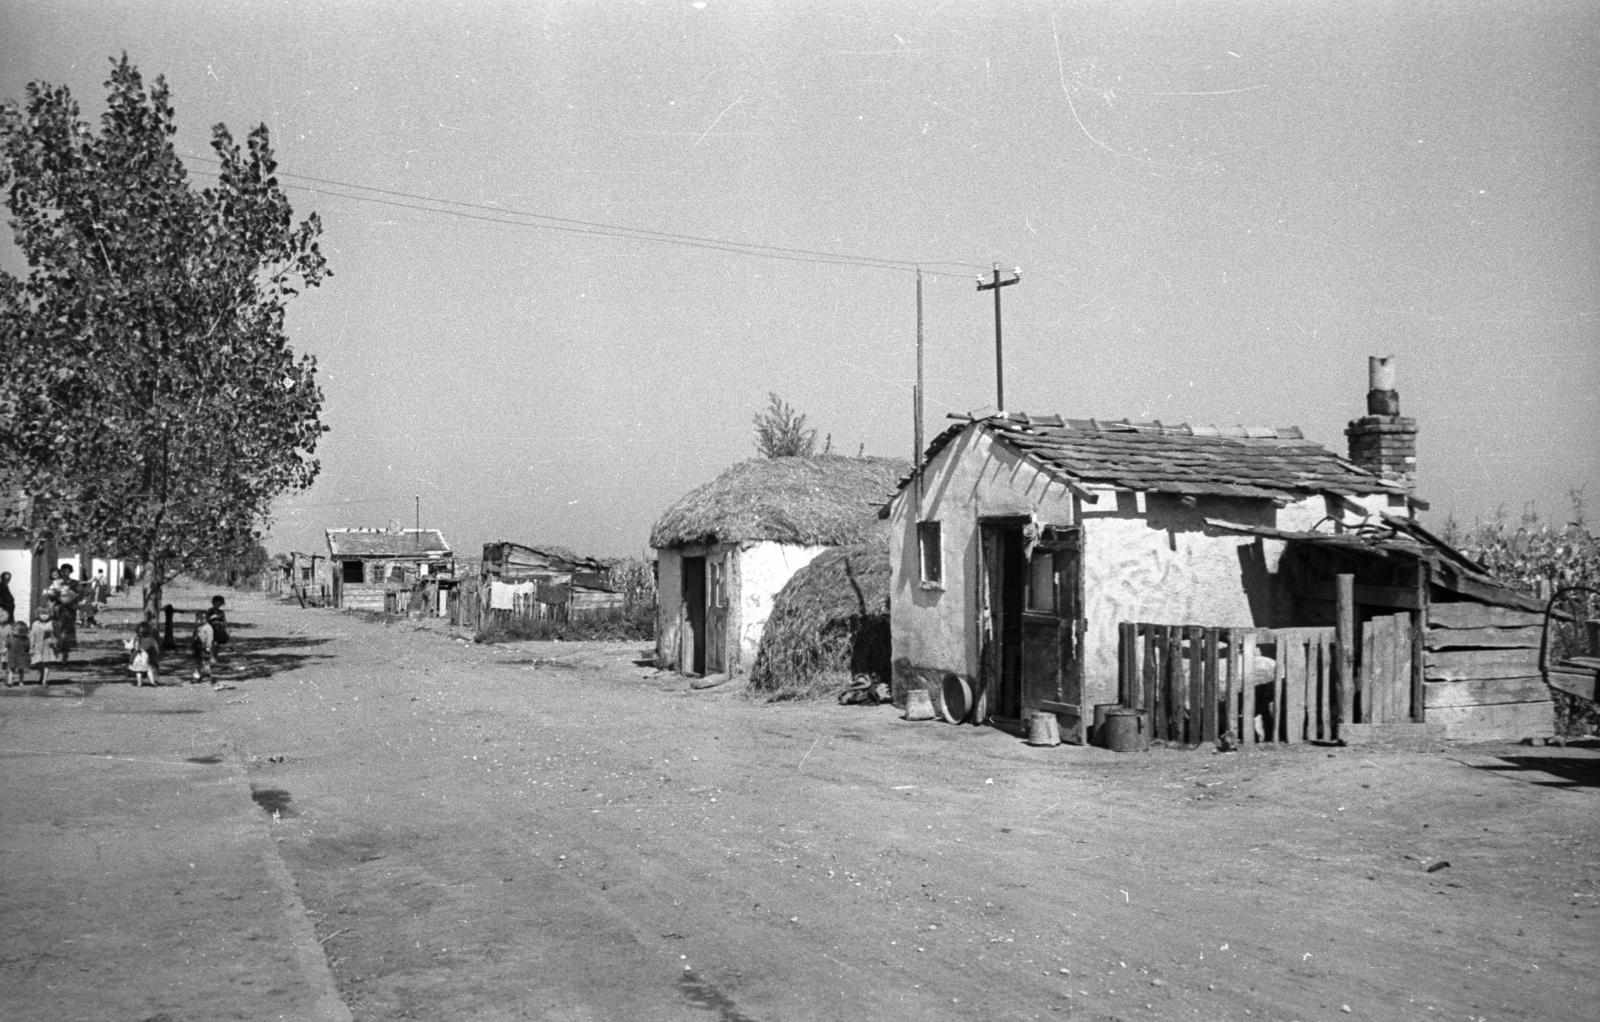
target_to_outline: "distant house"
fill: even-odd
[[[739,463],[681,498],[660,517],[650,536],[658,564],[657,659],[660,666],[693,675],[735,672],[752,664],[775,596],[793,574],[829,547],[863,542],[882,531],[876,512],[910,464],[900,459],[827,456],[760,458]]]
[[[1349,424],[1350,458],[1340,457],[1290,428],[1219,428],[1007,414],[962,418],[929,444],[922,473],[907,478],[884,512],[891,526],[891,626],[895,698],[920,686],[955,716],[1018,729],[1037,712],[1054,713],[1066,740],[1086,741],[1098,704],[1142,709],[1155,736],[1195,744],[1224,732],[1289,741],[1331,736],[1334,724],[1437,723],[1454,736],[1513,737],[1551,733],[1550,697],[1537,677],[1535,603],[1503,586],[1413,521],[1416,420],[1401,417],[1388,362],[1375,359],[1367,416]],[[1350,677],[1334,685],[1341,649],[1350,656]],[[1348,640],[1336,636],[1341,606],[1348,617]]]
[[[611,568],[603,562],[554,546],[539,548],[507,541],[485,544],[481,563],[482,587],[488,591],[488,609],[509,611],[522,610],[529,616],[561,619],[571,615],[601,614],[621,610],[626,602],[623,594],[613,591],[610,582]]]
[[[386,596],[411,589],[420,580],[439,575],[451,575],[454,570],[454,554],[438,529],[381,529],[335,528],[326,530],[333,591],[332,605],[340,608],[380,611],[398,609]]]
[[[34,509],[31,499],[20,489],[0,482],[0,571],[11,573],[12,577],[8,585],[15,602],[15,612],[18,620],[30,620],[40,603],[42,593],[57,565],[55,544],[49,539],[34,541],[32,528]]]

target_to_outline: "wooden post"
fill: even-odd
[[[1119,643],[1118,702],[1122,707],[1136,707],[1138,686],[1134,668],[1136,636],[1135,625],[1130,622],[1118,622]]]
[[[1336,726],[1330,738],[1342,737],[1344,724],[1350,723],[1354,685],[1352,674],[1355,641],[1354,622],[1354,574],[1338,574],[1336,578],[1335,668],[1333,672]]]
[[[1142,707],[1147,717],[1147,734],[1154,736],[1159,702],[1157,694],[1159,677],[1158,670],[1159,657],[1153,626],[1146,624],[1140,624],[1138,629],[1142,650],[1142,659],[1141,668],[1143,677],[1144,697]]]
[[[1417,568],[1417,584],[1419,609],[1411,614],[1412,647],[1411,652],[1410,719],[1416,723],[1424,723],[1426,718],[1424,671],[1425,663],[1424,656],[1427,620],[1430,609],[1430,565],[1419,558]]]

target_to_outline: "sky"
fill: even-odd
[[[804,414],[838,454],[912,455],[918,265],[923,269],[927,433],[996,402],[992,295],[975,291],[977,274],[1021,267],[1021,283],[1003,290],[1006,407],[1016,411],[1201,424],[1292,425],[1342,454],[1346,422],[1365,413],[1368,355],[1395,355],[1402,412],[1419,419],[1418,486],[1430,523],[1571,516],[1570,490],[1600,501],[1600,162],[1600,4],[1551,2],[839,2],[75,2],[0,1],[0,98],[19,100],[29,80],[68,85],[89,116],[99,117],[110,58],[125,51],[147,77],[166,76],[181,127],[176,145],[203,186],[210,125],[268,126],[296,215],[319,213],[333,278],[293,301],[287,322],[294,347],[317,357],[327,425],[316,484],[277,503],[268,549],[324,550],[323,528],[423,523],[468,555],[493,540],[564,545],[597,556],[643,555],[654,519],[683,493],[754,453],[752,419],[774,392]],[[0,267],[23,270],[9,245]]]

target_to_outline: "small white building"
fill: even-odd
[[[929,445],[921,476],[908,479],[884,512],[891,525],[890,619],[895,700],[924,687],[937,707],[948,690],[976,722],[1019,728],[1036,712],[1055,714],[1065,740],[1084,742],[1096,705],[1133,706],[1153,715],[1154,734],[1216,737],[1219,700],[1225,729],[1251,717],[1237,700],[1256,693],[1233,675],[1237,648],[1217,645],[1219,633],[1288,647],[1315,639],[1311,659],[1279,667],[1273,734],[1326,736],[1332,714],[1347,723],[1432,723],[1460,737],[1520,737],[1551,733],[1550,694],[1537,674],[1538,603],[1504,586],[1421,527],[1413,518],[1416,421],[1401,416],[1389,360],[1373,359],[1367,416],[1350,422],[1348,459],[1304,438],[1297,427],[1197,427],[1008,414],[958,419]],[[1331,683],[1335,654],[1350,656],[1350,678]],[[1352,635],[1342,646],[1327,646],[1342,613]],[[1283,674],[1304,667],[1306,703]],[[1170,688],[1183,678],[1230,694]],[[1152,641],[1172,643],[1150,657]]]
[[[41,594],[57,566],[55,545],[48,539],[36,542],[32,537],[32,503],[20,490],[0,483],[0,571],[12,574],[8,586],[14,600],[16,620],[29,621],[40,603]]]
[[[864,542],[883,529],[877,513],[910,464],[901,459],[824,455],[811,457],[756,458],[734,465],[714,480],[689,492],[663,514],[650,535],[658,564],[657,661],[661,667],[695,675],[739,672],[753,663],[776,594],[797,571],[830,547]]]

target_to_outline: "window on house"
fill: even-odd
[[[709,583],[711,602],[711,606],[721,608],[727,606],[727,600],[725,580],[725,565],[720,561],[708,561]]]
[[[923,584],[934,585],[942,584],[942,546],[941,523],[937,521],[924,521],[918,523],[918,535],[921,569],[921,580]]]
[[[342,562],[342,582],[349,584],[365,584],[364,562],[357,560],[347,560]]]
[[[1055,559],[1053,551],[1040,549],[1033,552],[1030,563],[1028,601],[1028,610],[1052,614],[1056,609],[1056,592]]]

